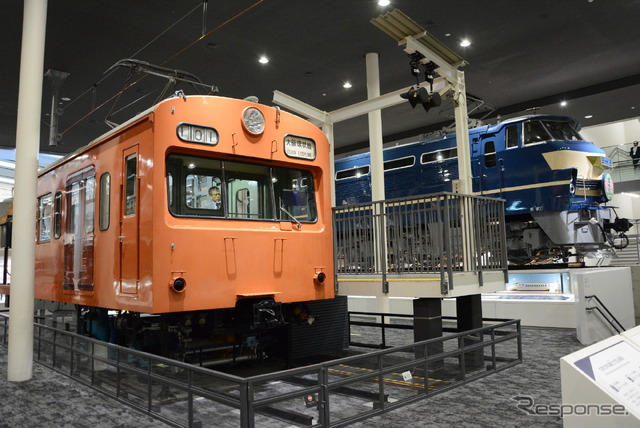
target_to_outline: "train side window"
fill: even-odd
[[[59,190],[55,195],[54,202],[54,220],[53,224],[54,230],[54,238],[58,240],[61,236],[62,222],[62,194]]]
[[[137,155],[134,154],[126,158],[126,166],[125,205],[125,216],[131,216],[136,214],[137,182]]]
[[[99,214],[99,229],[102,231],[108,230],[110,223],[110,173],[106,172],[101,175],[100,180]]]
[[[507,126],[505,133],[506,143],[506,149],[518,147],[519,142],[517,125]]]
[[[352,168],[336,172],[335,180],[337,181],[349,178],[359,178],[368,175],[370,172],[370,168],[368,164],[367,166],[357,167]]]
[[[446,149],[421,154],[421,163],[423,164],[431,162],[442,161],[449,159],[456,158],[457,156],[457,148],[452,148]]]
[[[384,171],[399,169],[414,166],[415,162],[415,156],[408,156],[406,157],[400,158],[387,161],[384,162]]]
[[[489,168],[494,167],[497,165],[496,156],[495,144],[492,140],[485,143],[484,150],[484,155],[485,167]]]
[[[38,198],[38,243],[45,243],[51,241],[51,226],[52,220],[51,216],[52,210],[52,197],[51,192]]]

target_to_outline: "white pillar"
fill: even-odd
[[[329,172],[330,174],[330,180],[331,206],[336,208],[335,183],[335,162],[334,135],[333,124],[325,122],[322,126],[322,129],[326,136],[329,142],[329,146],[330,154],[329,152],[330,168]]]
[[[368,113],[369,136],[370,146],[371,177],[372,189],[372,201],[385,200],[383,161],[383,149],[382,126],[381,110],[376,110]],[[369,100],[380,96],[378,53],[366,53],[366,60],[367,86],[367,94]]]
[[[454,95],[456,132],[457,140],[458,163],[460,187],[459,192],[468,195],[472,194],[472,184],[469,135],[468,124],[468,115],[466,99],[466,86],[463,72],[458,70],[457,73],[457,82],[454,83]]]
[[[375,110],[368,113],[368,118],[370,149],[371,177],[371,187],[372,201],[380,201],[385,199],[385,191],[383,157],[383,149],[382,126],[381,110]],[[369,100],[380,96],[379,62],[377,53],[366,53],[366,60],[367,88],[367,96]],[[384,216],[381,214],[380,218],[383,224],[383,230],[381,236],[377,237],[378,246],[383,250],[379,253],[379,260],[376,262],[381,270],[386,273],[386,242],[384,224]],[[376,309],[378,313],[389,313],[390,302],[388,295],[380,295],[376,297]]]
[[[36,191],[42,96],[47,0],[25,0],[23,25],[16,141],[16,157],[12,251],[12,269],[10,293],[10,313],[7,379],[14,382],[28,380],[32,378],[35,248]]]

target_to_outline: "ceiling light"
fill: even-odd
[[[270,61],[269,60],[266,56],[262,56],[259,58],[259,62],[262,64],[266,64]]]
[[[344,88],[348,89],[352,87],[352,85],[349,81],[345,81],[347,82],[344,82],[343,87]]]
[[[565,100],[561,101],[560,106],[564,107],[567,106],[567,101],[563,101]]]
[[[390,5],[390,0],[378,0],[378,5],[384,7]]]
[[[61,97],[61,101],[67,102],[71,101],[71,98],[67,97]]]
[[[461,48],[462,47],[466,47],[470,46],[471,42],[467,39],[463,39],[460,43]]]
[[[587,115],[586,114],[585,119],[589,119],[593,117],[593,115]]]

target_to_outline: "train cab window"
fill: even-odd
[[[281,168],[274,168],[272,181],[274,184],[274,189],[276,204],[276,216],[279,220],[286,221],[307,222],[315,221],[317,218],[317,210],[315,202],[313,180],[311,174],[307,171],[293,170]]]
[[[52,197],[51,193],[38,197],[38,243],[45,243],[51,241],[52,209]]]
[[[529,145],[539,143],[552,139],[547,130],[541,122],[537,120],[531,120],[523,123],[524,137],[524,145]]]
[[[484,146],[484,157],[485,167],[490,168],[495,167],[497,163],[496,158],[496,154],[495,143],[492,141],[487,141]]]
[[[137,196],[137,155],[134,154],[126,158],[125,173],[126,177],[125,190],[125,216],[132,216],[136,214]]]
[[[506,148],[508,149],[518,147],[519,142],[517,125],[512,125],[507,127],[506,126],[505,134],[506,144]]]
[[[199,217],[282,221],[313,222],[317,221],[317,211],[313,176],[307,171],[239,162],[224,161],[208,158],[184,155],[172,154],[167,157],[167,183],[169,210],[176,217]]]
[[[225,162],[224,165],[228,211],[228,216],[232,218],[269,219],[274,219],[274,215],[272,207],[271,187],[272,181],[269,167],[257,165],[233,162]]]
[[[61,236],[62,222],[62,193],[58,191],[55,195],[54,202],[54,220],[53,224],[54,230],[54,238],[58,240]]]
[[[109,228],[110,220],[110,173],[106,172],[101,175],[100,180],[99,214],[99,228],[102,232]]]
[[[558,140],[569,141],[575,141],[582,140],[582,137],[573,128],[569,123],[565,121],[561,121],[545,120],[543,123],[547,129],[554,139]]]

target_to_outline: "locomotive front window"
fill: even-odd
[[[306,222],[314,222],[317,218],[317,210],[312,176],[308,171],[221,160],[192,156],[172,154],[167,157],[167,178],[169,209],[172,214],[178,216],[263,220],[276,220]]]
[[[572,127],[568,122],[564,121],[552,121],[548,120],[543,122],[545,126],[550,133],[554,139],[558,140],[567,141],[579,141],[583,139]]]

